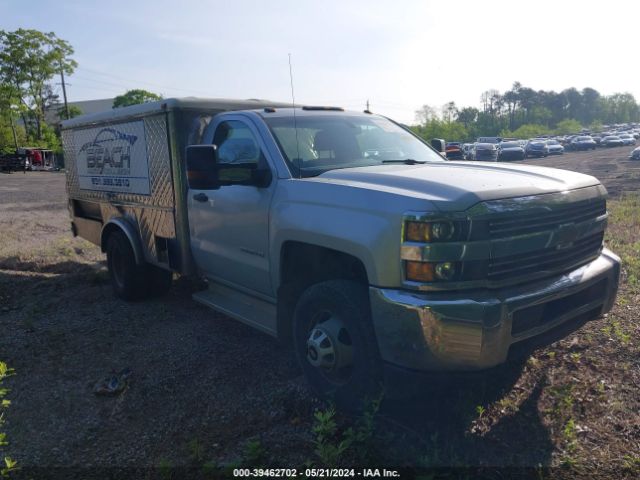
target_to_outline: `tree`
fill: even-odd
[[[437,114],[435,109],[430,106],[425,104],[417,110],[415,112],[415,118],[419,124],[426,125],[430,121],[437,118]]]
[[[581,131],[582,127],[581,123],[579,121],[572,119],[566,119],[559,122],[556,127],[555,133],[557,134],[564,135],[578,133]]]
[[[455,102],[451,101],[442,106],[442,118],[447,122],[451,122],[457,119],[458,111]]]
[[[83,114],[82,110],[76,105],[68,105],[69,114],[69,118],[73,118]],[[67,114],[64,105],[56,110],[56,115],[60,121],[67,119]]]
[[[478,109],[473,107],[463,107],[458,113],[457,120],[463,124],[467,130],[471,124],[475,123],[479,113]]]
[[[159,100],[163,98],[162,96],[142,89],[134,89],[128,91],[122,95],[120,95],[114,98],[113,108],[118,108],[133,105],[151,102]]]
[[[43,137],[43,129],[46,105],[54,98],[51,87],[48,83],[56,74],[63,72],[70,76],[78,65],[71,57],[73,49],[69,43],[59,38],[52,32],[45,33],[30,29],[19,29],[13,32],[0,30],[0,82],[10,85],[14,88],[23,108],[21,114],[24,125],[28,128],[31,124],[35,124],[35,137],[40,141]]]
[[[546,126],[537,124],[524,124],[514,131],[510,133],[509,137],[513,137],[525,139],[529,138],[533,138],[542,135],[547,135],[551,132]]]

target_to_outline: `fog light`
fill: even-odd
[[[449,262],[444,262],[436,264],[435,269],[435,274],[438,279],[445,280],[451,280],[455,276],[456,272],[456,267],[455,263]]]

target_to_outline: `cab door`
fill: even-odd
[[[205,141],[213,143],[217,148],[218,165],[251,164],[258,170],[272,172],[268,185],[249,185],[246,180],[226,179],[225,184],[216,189],[188,189],[188,211],[192,253],[200,270],[207,278],[251,290],[269,296],[273,296],[270,274],[269,255],[269,209],[276,183],[273,167],[265,155],[266,149],[263,141],[251,120],[240,114],[226,114],[215,120],[204,137]]]

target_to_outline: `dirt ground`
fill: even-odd
[[[314,410],[324,407],[312,397],[291,354],[274,340],[192,301],[190,282],[178,279],[167,297],[130,304],[113,298],[100,249],[70,234],[63,173],[30,172],[0,175],[0,356],[17,374],[6,381],[11,402],[4,429],[10,444],[3,449],[27,471],[32,467],[51,468],[135,467],[148,470],[188,465],[245,465],[252,461],[282,467],[321,464],[314,442]],[[475,379],[443,384],[408,402],[387,402],[376,416],[375,437],[367,444],[368,454],[387,465],[466,466],[521,466],[543,478],[545,467],[558,467],[553,476],[589,476],[613,471],[619,477],[640,475],[640,386],[636,291],[623,285],[624,296],[610,315],[589,323],[573,335],[518,362]],[[568,154],[526,162],[590,173],[600,178],[614,197],[640,188],[640,162],[628,162],[629,147]],[[110,398],[92,393],[97,381],[128,367],[132,371],[126,391]],[[354,419],[338,416],[339,428],[346,428]],[[357,452],[343,458],[364,458]]]

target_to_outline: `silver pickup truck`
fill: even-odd
[[[618,286],[620,259],[602,246],[607,221],[606,190],[596,178],[572,172],[525,165],[448,161],[410,131],[385,117],[325,107],[295,107],[264,101],[172,99],[76,118],[62,123],[72,232],[98,245],[106,252],[111,281],[116,294],[129,301],[167,292],[174,273],[204,277],[209,287],[195,294],[194,299],[292,345],[306,375],[317,392],[345,404],[372,394],[380,385],[404,372],[462,371],[484,369],[506,362],[513,348],[532,339],[543,340],[560,329],[598,317],[612,308]]]

